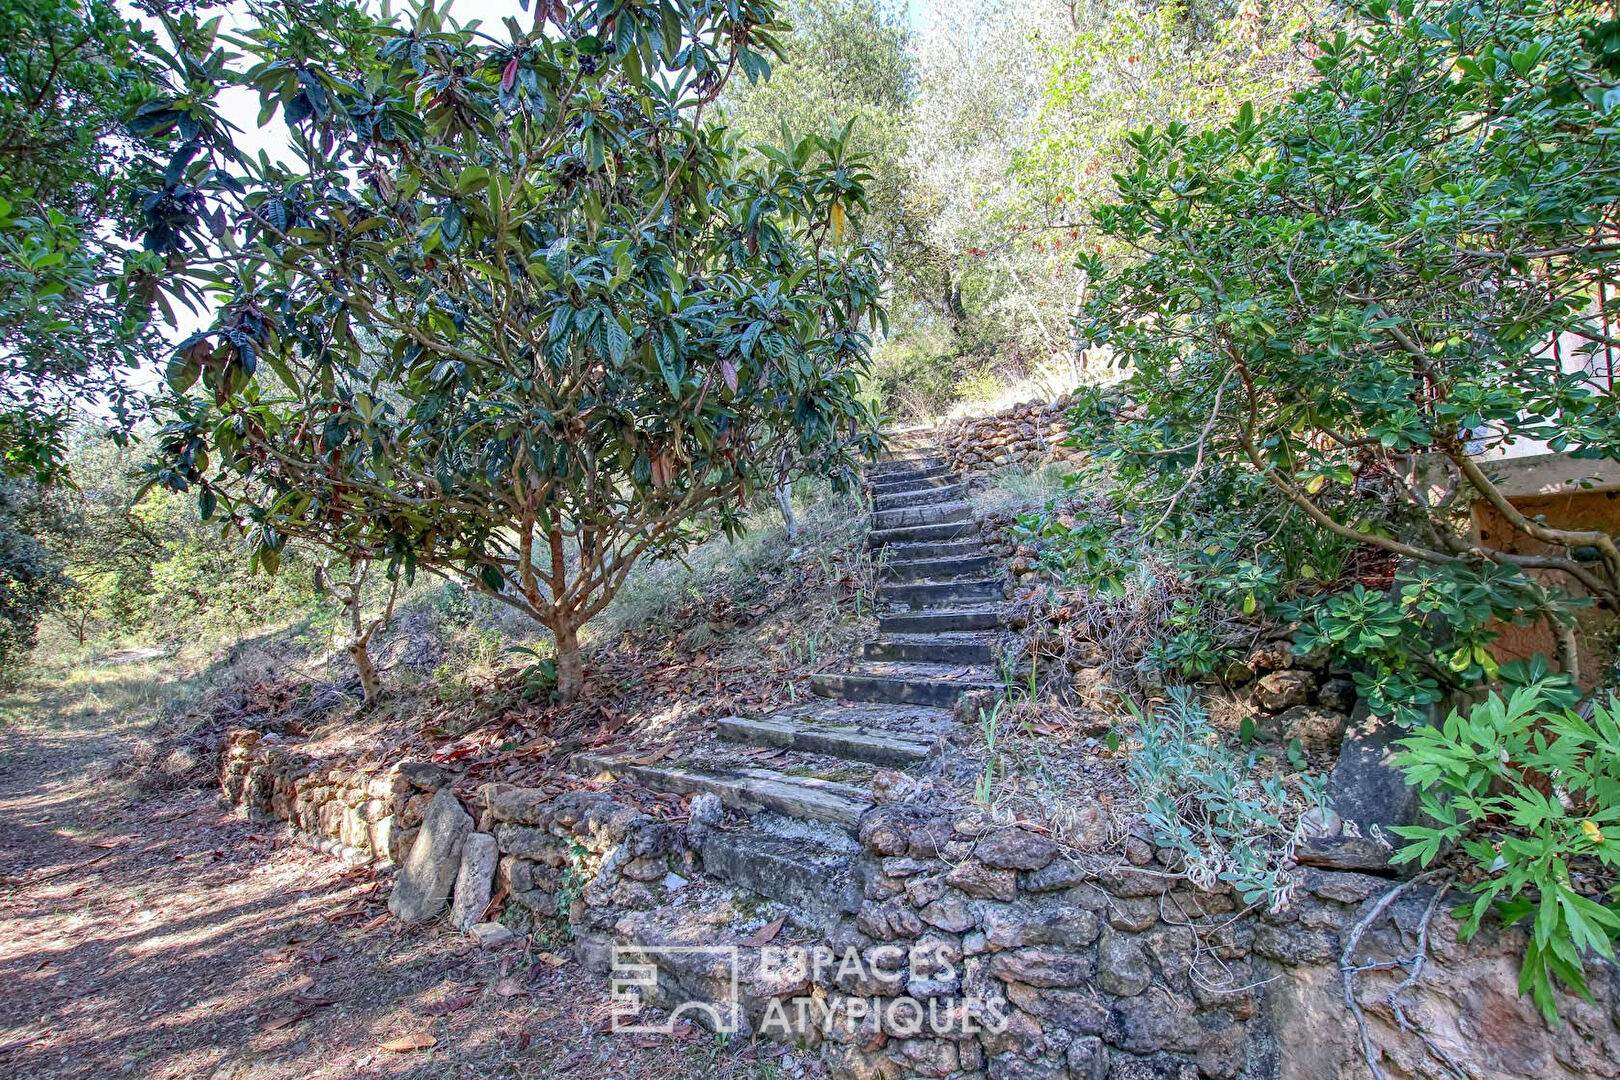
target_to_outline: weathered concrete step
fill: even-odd
[[[869,543],[873,548],[896,543],[924,543],[955,539],[965,536],[976,535],[977,527],[972,520],[960,520],[935,524],[907,526],[887,529],[878,529],[869,534]]]
[[[868,790],[814,777],[796,777],[761,768],[708,768],[678,765],[638,765],[627,759],[583,752],[573,758],[575,770],[585,775],[603,774],[631,779],[653,789],[679,794],[714,793],[728,806],[749,814],[769,809],[793,818],[828,822],[855,829],[863,813],[873,804]]]
[[[883,637],[864,646],[863,655],[867,660],[945,663],[961,665],[993,665],[996,659],[996,651],[993,643],[981,635],[959,632],[935,634],[899,634]]]
[[[869,491],[876,497],[925,488],[936,488],[953,486],[959,483],[957,476],[948,469],[942,468],[923,474],[882,481],[869,477]]]
[[[905,508],[963,501],[966,486],[959,484],[932,487],[926,486],[910,488],[874,495],[874,508],[878,513]]]
[[[980,603],[992,603],[1003,599],[1003,585],[999,580],[991,579],[935,582],[887,583],[880,585],[879,596],[884,602],[905,604],[914,608],[951,606],[956,607]]]
[[[1001,685],[982,671],[952,665],[881,662],[864,663],[847,672],[817,674],[811,677],[812,690],[821,696],[857,701],[924,704],[945,708],[953,707],[962,694],[977,690],[996,689]]]
[[[879,631],[881,635],[900,634],[922,634],[959,631],[977,631],[998,629],[1001,624],[1000,614],[992,609],[964,609],[960,610],[927,610],[893,614],[879,618]]]
[[[892,566],[925,560],[983,556],[985,552],[982,539],[975,535],[960,539],[919,543],[896,543],[888,545],[884,553],[886,565]]]
[[[891,557],[882,568],[883,576],[890,581],[940,581],[975,575],[993,574],[997,562],[992,556],[975,553],[941,558],[930,558],[902,560]]]
[[[861,889],[853,871],[853,855],[802,837],[779,836],[755,830],[727,831],[711,828],[704,832],[700,847],[705,873],[782,903],[811,918],[807,921],[829,925],[842,915],[855,913],[861,905]]]
[[[753,745],[803,751],[880,765],[904,766],[931,756],[938,746],[935,741],[915,736],[857,727],[843,727],[774,714],[765,718],[725,717],[717,722],[718,735],[724,738]]]

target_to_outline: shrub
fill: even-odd
[[[1492,911],[1505,924],[1530,923],[1530,941],[1521,969],[1520,992],[1529,994],[1550,1023],[1556,1020],[1555,983],[1586,994],[1584,953],[1610,958],[1620,925],[1620,707],[1595,703],[1590,720],[1571,709],[1569,687],[1535,678],[1546,670],[1517,672],[1530,680],[1505,699],[1496,693],[1468,711],[1453,710],[1439,727],[1422,727],[1400,742],[1405,749],[1396,759],[1410,783],[1422,789],[1422,808],[1435,825],[1395,826],[1394,832],[1411,841],[1397,859],[1427,866],[1444,857],[1454,843],[1472,865],[1469,885],[1475,900],[1465,909],[1462,936],[1471,936]]]
[[[1370,545],[1415,568],[1393,601],[1357,595],[1297,616],[1370,667],[1361,687],[1383,714],[1411,720],[1445,690],[1466,690],[1494,677],[1487,649],[1499,620],[1543,621],[1559,643],[1560,666],[1573,673],[1577,660],[1569,598],[1530,575],[1613,602],[1620,597],[1620,549],[1605,531],[1558,527],[1525,516],[1504,496],[1479,453],[1534,439],[1577,458],[1620,458],[1620,425],[1602,372],[1611,339],[1596,302],[1620,254],[1610,221],[1589,209],[1606,202],[1620,159],[1611,131],[1620,94],[1612,17],[1595,7],[1546,2],[1454,4],[1447,0],[1366,0],[1346,13],[1355,25],[1317,44],[1314,81],[1263,110],[1245,104],[1227,126],[1197,132],[1177,122],[1132,133],[1116,201],[1095,214],[1103,237],[1134,253],[1128,258],[1082,258],[1096,282],[1077,324],[1082,336],[1132,368],[1122,393],[1094,399],[1080,417],[1085,440],[1157,484],[1144,528],[1198,536],[1185,504],[1206,483],[1291,506],[1314,534],[1334,533],[1347,545]],[[1469,533],[1467,509],[1484,500],[1507,522],[1506,543],[1484,547]],[[1367,620],[1392,622],[1386,637]]]
[[[69,582],[63,574],[61,561],[34,537],[34,495],[31,488],[21,483],[0,482],[0,683],[5,683],[35,645],[40,621],[68,587]]]
[[[1299,837],[1302,812],[1323,806],[1326,779],[1303,774],[1291,779],[1260,774],[1255,754],[1238,755],[1221,740],[1191,688],[1172,688],[1169,702],[1146,714],[1131,701],[1127,703],[1134,716],[1134,737],[1139,743],[1128,768],[1146,804],[1145,818],[1159,845],[1179,853],[1190,881],[1207,890],[1222,881],[1234,887],[1248,904],[1265,904],[1269,911],[1278,911],[1290,901],[1293,885],[1285,866]]]

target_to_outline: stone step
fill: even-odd
[[[898,440],[890,440],[880,456],[880,462],[902,462],[922,457],[939,457],[939,451],[930,437],[911,437]]]
[[[822,696],[857,701],[922,704],[945,708],[953,707],[962,694],[972,691],[998,689],[1001,684],[981,670],[946,664],[902,663],[877,661],[862,664],[844,672],[815,674],[811,681],[812,691]]]
[[[809,752],[880,765],[905,766],[931,756],[938,747],[935,740],[904,734],[853,726],[837,726],[788,716],[775,715],[764,718],[725,717],[717,721],[718,734],[723,738],[752,745]]]
[[[948,487],[959,483],[958,477],[948,469],[938,469],[924,475],[889,480],[880,482],[869,477],[868,487],[874,497],[926,488]]]
[[[965,486],[959,484],[944,486],[922,486],[874,495],[874,507],[877,512],[920,506],[961,501],[965,495]]]
[[[975,609],[943,610],[938,609],[892,614],[879,618],[879,631],[880,635],[899,634],[923,634],[960,631],[977,631],[998,629],[1001,625],[1000,613],[993,609]]]
[[[868,480],[875,485],[889,485],[941,475],[949,474],[948,464],[941,459],[934,458],[903,462],[876,465],[867,471]]]
[[[931,525],[971,519],[971,508],[967,502],[957,501],[876,511],[872,515],[872,526],[876,531],[911,526]]]
[[[944,581],[974,575],[986,575],[994,572],[998,562],[993,556],[976,553],[946,557],[901,560],[891,557],[882,568],[882,576],[889,581]],[[897,550],[890,547],[890,552]]]
[[[769,809],[792,818],[827,822],[852,829],[858,825],[861,816],[873,803],[867,789],[812,777],[797,777],[761,768],[709,768],[679,764],[637,765],[629,759],[581,752],[573,758],[575,770],[586,776],[605,775],[633,780],[653,789],[678,794],[715,793],[725,805],[749,814]]]
[[[880,547],[897,543],[914,544],[956,539],[966,536],[977,536],[977,525],[969,519],[935,524],[906,526],[888,529],[878,529],[869,534],[869,542],[872,547]]]
[[[883,637],[864,646],[863,657],[868,660],[943,663],[963,665],[994,665],[997,656],[994,644],[982,635],[960,632],[949,632],[937,634],[896,634]]]
[[[959,730],[960,724],[949,710],[930,706],[901,703],[863,703],[843,702],[812,696],[775,712],[773,717],[800,720],[836,726],[849,726],[906,735],[930,743],[949,738]]]
[[[975,535],[956,540],[916,543],[896,543],[888,545],[884,552],[885,564],[892,566],[911,562],[985,555],[985,551],[982,539]]]
[[[980,603],[993,603],[1003,599],[1003,584],[995,579],[936,582],[899,582],[882,584],[879,589],[880,600],[890,603],[904,604],[912,608],[957,607]]]
[[[860,908],[861,890],[853,868],[854,854],[804,836],[779,835],[755,829],[735,830],[705,829],[699,847],[705,873],[731,884],[746,889],[794,908],[796,916],[809,916],[802,921],[829,927],[842,915],[852,914]]]

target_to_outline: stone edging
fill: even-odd
[[[221,781],[231,799],[327,839],[350,859],[382,855],[405,863],[396,898],[423,851],[459,851],[431,899],[433,917],[451,900],[456,923],[477,932],[492,889],[506,891],[509,931],[571,930],[579,960],[605,974],[613,947],[690,942],[739,945],[744,1027],[758,1027],[772,1000],[807,996],[835,1010],[859,1003],[870,1018],[854,1032],[803,1031],[801,1040],[836,1078],[986,1076],[993,1080],[1120,1080],[1353,1076],[1365,1073],[1350,1014],[1344,1009],[1338,959],[1349,931],[1392,884],[1384,877],[1303,867],[1296,872],[1296,900],[1280,914],[1247,911],[1228,892],[1202,893],[1164,869],[1151,844],[1127,844],[1128,861],[1076,860],[1039,834],[906,804],[881,804],[863,818],[855,867],[858,909],[824,932],[805,927],[782,936],[868,957],[881,948],[933,949],[954,973],[942,982],[876,985],[865,975],[832,972],[798,981],[765,972],[743,933],[704,914],[748,898],[704,876],[700,854],[705,830],[719,828],[710,807],[685,826],[653,819],[599,791],[548,792],[486,784],[464,808],[443,770],[420,762],[353,772],[244,731],[230,734]],[[1489,929],[1465,944],[1442,909],[1431,928],[1428,973],[1402,998],[1406,1011],[1440,1046],[1484,1075],[1503,1077],[1620,1077],[1620,977],[1594,971],[1595,1005],[1561,996],[1562,1026],[1548,1030],[1514,986],[1522,933]],[[914,998],[968,993],[1006,1008],[1007,1029],[950,1039],[920,1037],[885,1020],[882,1003],[903,993]],[[1400,1031],[1385,996],[1406,973],[1398,968],[1363,973],[1359,996],[1388,1077],[1437,1075],[1414,1037]],[[1429,897],[1412,889],[1365,938],[1361,963],[1410,956]],[[713,993],[713,974],[699,962],[654,957],[667,1005]],[[453,845],[416,823],[422,813],[459,819]],[[469,876],[474,850],[486,857]],[[494,926],[490,941],[512,935]]]

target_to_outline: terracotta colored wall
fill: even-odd
[[[1539,517],[1552,527],[1574,529],[1598,529],[1620,535],[1620,491],[1574,490],[1545,495],[1512,495],[1511,503],[1528,517]],[[1612,648],[1602,639],[1614,623],[1615,613],[1592,607],[1579,613],[1577,634],[1582,683],[1590,689],[1611,659]],[[1553,550],[1515,530],[1495,509],[1483,503],[1476,503],[1473,510],[1476,533],[1483,546],[1523,554],[1539,554]],[[1544,624],[1528,626],[1504,626],[1492,653],[1501,661],[1520,659],[1538,653],[1554,657],[1556,650],[1553,637]],[[1587,591],[1566,575],[1548,571],[1533,571],[1541,581],[1574,595],[1585,596]]]

